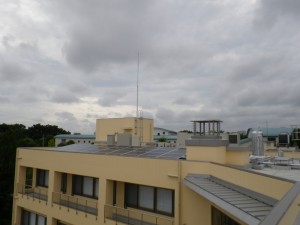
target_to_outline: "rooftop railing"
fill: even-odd
[[[60,206],[66,207],[68,210],[71,209],[76,210],[76,214],[79,211],[83,212],[87,214],[98,215],[98,200],[92,200],[94,199],[89,200],[83,197],[78,196],[74,196],[66,194],[55,192],[53,192],[52,195],[52,202],[59,205]]]
[[[120,224],[139,225],[173,225],[175,221],[171,218],[164,217],[149,213],[138,210],[122,208],[110,205],[105,205],[104,208],[104,215],[105,219],[109,219],[115,221],[117,225],[119,221]]]

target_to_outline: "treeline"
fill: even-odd
[[[32,126],[27,128],[22,124],[15,124],[11,125],[7,124],[0,124],[0,192],[0,210],[1,214],[0,219],[0,225],[11,225],[11,224],[13,193],[15,163],[16,147],[32,147],[55,146],[55,141],[54,136],[61,134],[70,134],[70,132],[63,129],[55,125],[46,125],[36,124]]]

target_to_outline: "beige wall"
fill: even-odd
[[[107,135],[111,135],[127,133],[138,136],[142,135],[142,142],[153,142],[153,121],[152,119],[140,118],[131,117],[127,118],[117,118],[101,119],[97,119],[96,122],[96,142],[106,142],[107,140]]]
[[[146,185],[163,188],[172,189],[177,193],[179,183],[178,178],[171,176],[178,173],[178,162],[173,160],[161,160],[145,158],[122,157],[88,154],[70,153],[51,151],[18,149],[19,160],[17,162],[16,167],[17,175],[15,183],[24,182],[24,175],[20,176],[20,168],[31,167],[49,170],[49,176],[48,201],[46,205],[43,200],[39,204],[37,200],[32,205],[32,199],[22,198],[20,194],[15,194],[15,208],[20,207],[24,207],[35,212],[48,215],[48,218],[54,217],[75,225],[88,224],[103,224],[104,216],[104,205],[110,202],[106,194],[111,191],[107,189],[109,180],[115,180],[121,182],[127,182]],[[88,221],[84,213],[74,213],[72,209],[67,213],[62,206],[61,210],[56,204],[52,204],[52,192],[58,190],[54,183],[56,172],[62,172],[99,178],[99,184],[98,217],[92,215],[88,215]],[[13,224],[18,224],[17,215],[13,214]],[[175,221],[178,214],[178,206],[175,209]],[[177,197],[174,205],[179,205]],[[48,219],[48,225],[50,225],[52,220]],[[56,179],[56,185],[59,185],[60,182]]]
[[[48,202],[34,200],[30,198],[23,197],[19,194],[15,193],[14,204],[13,225],[19,223],[20,213],[16,213],[22,207],[37,213],[48,216],[48,220],[47,225],[52,225],[53,219],[60,219],[74,225],[89,224],[104,224],[104,206],[112,203],[112,181],[118,181],[118,197],[117,204],[120,208],[124,206],[124,183],[126,182],[170,189],[174,190],[175,194],[174,207],[174,225],[191,224],[208,225],[211,221],[211,203],[194,192],[182,183],[182,181],[188,173],[208,174],[229,182],[271,197],[277,199],[281,199],[287,192],[292,187],[293,183],[260,174],[238,169],[215,163],[208,162],[214,160],[218,162],[224,160],[232,162],[243,156],[234,157],[232,152],[227,156],[223,146],[214,148],[207,148],[206,154],[211,152],[211,155],[205,155],[205,148],[199,151],[207,161],[198,161],[203,158],[196,155],[199,149],[193,148],[190,149],[195,160],[168,160],[148,158],[125,157],[108,155],[86,154],[45,150],[37,148],[35,149],[24,149],[20,148],[17,150],[16,173],[15,184],[24,182],[24,168],[29,167],[49,170]],[[98,216],[83,213],[72,210],[68,211],[64,208],[52,203],[52,191],[59,191],[59,174],[63,172],[68,174],[68,181],[73,173],[74,174],[99,178],[99,185]],[[105,224],[114,224],[107,219]],[[222,153],[220,159],[217,158],[219,152]],[[68,193],[71,192],[69,185]],[[227,209],[222,209],[226,213]]]
[[[295,224],[297,218],[299,214],[299,210],[300,194],[298,194],[298,195],[294,200],[291,205],[278,224],[278,225]]]
[[[186,149],[187,153],[186,154],[187,160],[192,160],[205,161],[221,163],[225,164],[226,162],[226,146],[209,147],[205,146],[187,146]]]
[[[231,165],[236,165],[243,166],[249,164],[249,158],[251,154],[251,151],[237,150],[227,150],[226,153],[226,164]]]

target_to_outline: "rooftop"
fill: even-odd
[[[186,153],[186,149],[180,149],[172,147],[151,147],[129,146],[100,146],[88,144],[74,144],[66,146],[54,148],[48,148],[44,150],[47,150],[65,152],[81,153],[90,154],[109,155],[113,155],[133,157],[155,158],[166,159],[181,159],[185,158]]]

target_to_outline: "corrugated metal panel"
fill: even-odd
[[[259,224],[270,212],[277,201],[271,198],[252,191],[227,182],[223,180],[213,177],[209,175],[197,174],[189,174],[183,181],[186,185],[199,194],[213,203],[222,208],[226,211],[248,224]]]

